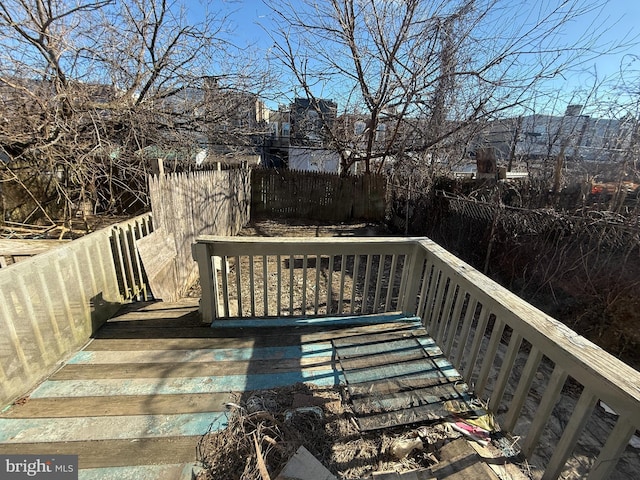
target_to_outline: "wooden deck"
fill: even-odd
[[[225,403],[232,399],[230,392],[244,392],[306,382],[322,385],[347,384],[355,401],[355,408],[361,428],[367,430],[411,423],[443,414],[442,402],[451,398],[464,398],[466,387],[460,383],[458,375],[416,320],[396,315],[382,315],[324,320],[264,320],[259,328],[245,320],[221,322],[217,328],[210,328],[199,322],[194,300],[175,304],[157,303],[133,304],[107,323],[84,349],[73,356],[27,397],[0,413],[0,454],[78,454],[81,479],[106,479],[189,478],[198,440],[210,427],[219,428],[225,425]]]

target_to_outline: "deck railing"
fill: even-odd
[[[590,479],[608,479],[633,434],[640,426],[640,373],[502,287],[428,239],[402,238],[286,238],[200,237],[192,249],[198,263],[202,288],[201,313],[204,321],[213,322],[222,318],[264,317],[268,316],[351,315],[396,311],[419,316],[427,329],[479,398],[488,398],[488,407],[499,416],[504,431],[527,430],[521,436],[521,452],[530,458],[536,449],[562,390],[569,378],[582,390],[572,415],[568,419],[552,456],[545,467],[543,479],[554,479],[560,476],[599,400],[604,402],[619,415],[614,427],[603,436],[600,452],[588,467]],[[523,419],[523,405],[535,396],[537,409],[532,419]],[[534,379],[538,384],[543,364],[553,366],[547,382],[533,390]]]
[[[122,304],[133,299],[146,297],[146,282],[136,249],[135,241],[152,231],[151,214],[146,214],[90,234],[0,270],[0,373],[0,406],[28,391],[71,353],[83,346],[106,319],[113,315]]]

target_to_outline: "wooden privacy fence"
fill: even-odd
[[[253,215],[298,218],[337,222],[359,219],[374,221],[384,220],[386,204],[386,178],[381,175],[370,175],[342,177],[336,174],[272,169],[254,169],[252,173],[252,198],[251,205]]]
[[[249,171],[245,168],[227,170],[172,174],[149,177],[149,193],[154,221],[154,233],[140,242],[138,246],[154,297],[169,301],[175,301],[184,296],[185,291],[197,280],[197,266],[191,257],[191,246],[195,241],[196,236],[205,234],[216,235],[235,235],[249,220],[250,190]]]

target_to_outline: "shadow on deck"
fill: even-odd
[[[401,315],[376,315],[346,318],[305,320],[243,320],[240,325],[232,321],[219,323],[215,329],[200,324],[196,301],[186,300],[180,303],[146,303],[129,305],[99,330],[93,340],[25,398],[0,414],[0,454],[79,454],[80,478],[191,478],[191,466],[196,459],[196,444],[213,424],[213,429],[225,427],[225,404],[234,398],[230,395],[306,382],[321,386],[346,386],[360,429],[366,431],[438,420],[448,416],[442,404],[449,399],[467,400],[466,387],[455,370],[415,318],[406,318]]]

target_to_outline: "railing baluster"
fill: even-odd
[[[508,348],[501,365],[499,375],[495,383],[489,403],[489,409],[496,413],[501,402],[512,370],[522,342],[522,335],[514,331],[511,336]]]
[[[123,301],[129,300],[131,297],[131,291],[126,273],[126,269],[121,240],[121,230],[115,226],[111,231],[112,246],[115,250],[117,268],[119,266],[120,279],[122,283],[121,292]]]
[[[427,306],[427,298],[430,287],[431,280],[433,271],[433,265],[425,259],[423,266],[423,273],[422,284],[420,292],[416,315],[420,317],[423,324],[426,313],[425,311]]]
[[[474,389],[474,393],[480,398],[483,394],[488,380],[489,374],[493,366],[498,348],[500,344],[501,337],[504,330],[504,324],[500,319],[496,319],[493,328],[492,332],[477,379]]]
[[[229,282],[227,268],[227,259],[225,255],[221,257],[217,257],[220,259],[220,267],[222,287],[223,302],[224,316],[227,317],[230,315],[229,304]]]
[[[566,371],[559,366],[556,365],[550,378],[529,430],[522,446],[522,452],[526,458],[530,458],[538,444],[541,435],[564,385],[568,375]]]
[[[433,338],[437,339],[440,332],[440,328],[445,319],[445,310],[451,308],[451,290],[453,287],[451,278],[447,275],[442,274],[440,282],[441,284],[437,295],[436,296],[430,326]]]
[[[294,316],[294,277],[295,263],[295,259],[294,255],[290,255],[289,258],[289,308],[290,316]]]
[[[277,315],[278,317],[282,316],[282,260],[281,255],[277,255],[276,259],[277,261],[277,284],[276,301]]]
[[[455,353],[450,357],[453,365],[456,369],[460,370],[462,358],[463,358],[464,352],[468,339],[469,334],[475,315],[479,303],[477,299],[472,299],[470,295],[469,299],[467,309],[461,330],[456,347]]]
[[[532,345],[528,356],[527,361],[520,375],[520,379],[516,388],[511,404],[503,422],[503,428],[507,431],[513,431],[534,379],[543,356],[539,349]]]
[[[321,266],[322,258],[319,253],[316,257],[316,269],[315,276],[314,299],[314,314],[318,316],[319,310],[320,286],[320,282]]]
[[[251,316],[254,317],[256,316],[255,289],[255,283],[254,260],[254,255],[250,253],[249,258],[249,289],[251,312]]]
[[[329,256],[329,261],[327,275],[327,286],[326,291],[327,289],[326,300],[326,314],[329,315],[331,314],[332,294],[332,283],[334,264],[334,256],[333,254]]]
[[[140,221],[136,221],[132,233],[133,231],[134,243],[133,241],[134,250],[133,254],[135,262],[135,271],[137,279],[138,288],[138,292],[142,292],[143,298],[146,302],[147,298],[147,290],[146,285],[144,280],[143,271],[140,259],[135,241],[143,237],[144,236],[141,230]]]
[[[123,228],[119,229],[121,238],[123,243],[123,254],[124,258],[125,270],[124,275],[126,275],[130,288],[130,294],[132,299],[137,294],[137,290],[135,280],[133,276],[132,259],[132,254],[131,247],[127,233],[127,231]]]
[[[385,303],[385,307],[384,311],[387,312],[392,310],[392,299],[395,283],[396,270],[397,270],[398,255],[393,253],[392,257],[389,275],[388,276],[387,289]]]
[[[342,254],[341,258],[340,279],[340,291],[338,301],[338,314],[343,314],[343,301],[345,288],[346,266],[346,256]]]
[[[617,463],[617,459],[623,454],[631,438],[634,434],[636,429],[634,424],[624,417],[620,416],[617,421],[614,428],[610,433],[604,446],[601,450],[587,478],[589,480],[606,480],[610,478],[615,469]]]
[[[307,271],[308,257],[305,253],[302,260],[302,295],[301,313],[304,317],[307,312]]]
[[[355,312],[356,294],[357,288],[359,281],[360,255],[356,254],[354,257],[354,261],[352,279],[351,295],[350,302],[350,306],[349,313],[353,315]]]
[[[471,379],[484,335],[487,325],[490,313],[489,309],[483,305],[481,313],[477,323],[473,338],[473,341],[467,366],[465,366],[464,375],[465,380],[470,384]]]
[[[242,291],[241,263],[239,254],[234,257],[235,264],[236,276],[236,288],[237,302],[238,316],[243,318],[244,314],[243,312]]]
[[[444,305],[439,315],[439,319],[437,331],[435,338],[439,345],[443,345],[444,341],[444,334],[451,317],[451,310],[454,298],[457,292],[457,287],[450,278],[448,284],[446,291],[446,298],[444,301]]]
[[[441,287],[442,271],[434,265],[426,306],[425,313],[423,319],[423,323],[428,332],[433,336],[432,327],[433,329],[432,320],[435,316],[434,311],[436,308],[435,300]]]
[[[362,304],[361,311],[362,314],[371,313],[368,307],[369,290],[370,286],[372,269],[373,254],[367,255],[364,281],[363,290]]]
[[[15,355],[18,359],[22,368],[27,375],[31,375],[31,370],[36,368],[36,365],[29,361],[23,347],[23,342],[21,342],[21,338],[16,329],[15,323],[13,319],[19,318],[19,316],[10,314],[9,307],[14,303],[5,297],[5,301],[0,302],[0,321],[1,323],[4,319],[5,325],[2,329],[6,336],[10,340],[10,344],[15,348]],[[4,296],[9,296],[5,291]],[[0,296],[4,293],[0,292]],[[13,357],[13,352],[10,353]]]
[[[384,268],[386,259],[386,255],[380,253],[379,258],[378,270],[376,278],[376,284],[374,300],[373,307],[373,313],[376,313],[380,311],[380,306],[379,308],[381,290],[382,284],[382,280],[384,277]]]
[[[262,255],[263,271],[263,281],[262,285],[263,291],[263,295],[264,315],[269,317],[269,311],[268,304],[269,306],[268,289],[268,279],[269,281],[268,272],[268,259],[267,255]]]
[[[413,266],[409,262],[409,255],[405,254],[400,257],[398,261],[402,264],[401,268],[401,272],[399,289],[396,301],[396,305],[395,310],[400,311],[407,312],[408,310],[406,307],[409,293],[408,292],[408,287],[409,277],[413,271]],[[414,277],[412,280],[416,280]]]
[[[451,320],[448,326],[443,333],[444,353],[448,357],[449,357],[457,331],[462,311],[467,295],[467,294],[463,292],[461,287],[458,287],[454,308]],[[444,342],[445,337],[447,342]]]
[[[597,397],[586,387],[585,387],[558,444],[554,447],[554,452],[548,464],[542,477],[542,480],[554,480],[558,478],[575,446],[580,435],[589,419],[595,405],[597,401]]]

